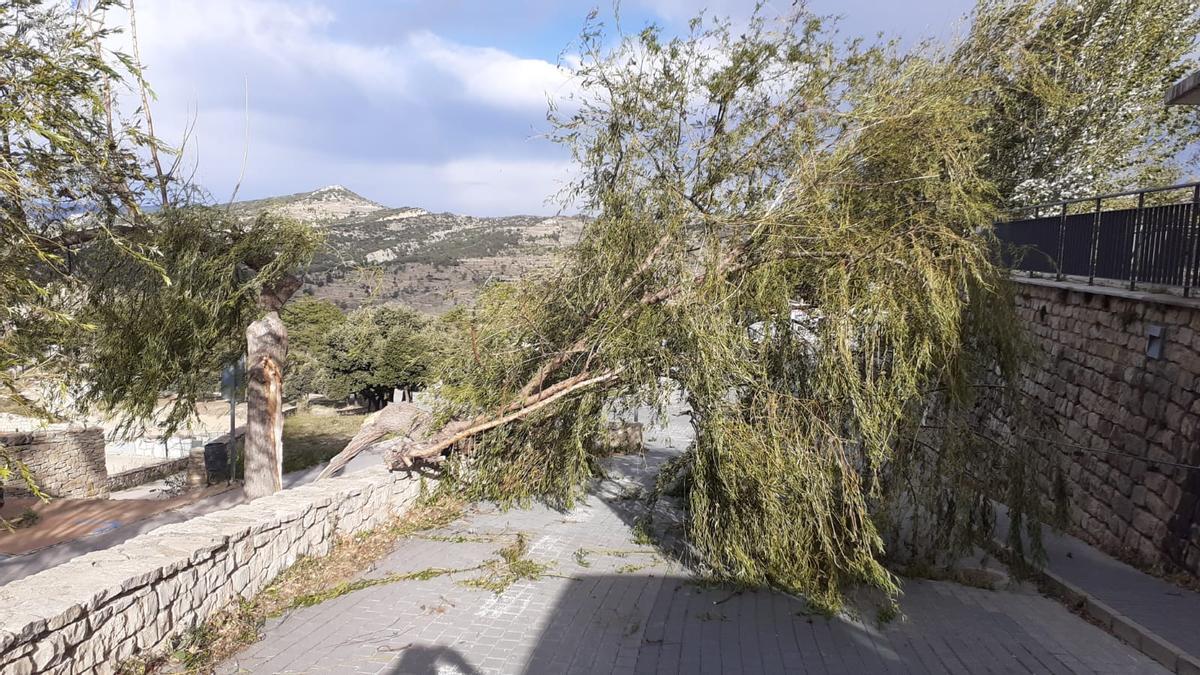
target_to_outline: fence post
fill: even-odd
[[[1135,291],[1138,271],[1138,257],[1143,227],[1145,192],[1140,192],[1138,196],[1137,209],[1136,207],[1132,247],[1132,257],[1130,265],[1130,289]]]
[[[1193,187],[1193,195],[1191,213],[1191,228],[1184,229],[1187,233],[1190,229],[1190,243],[1185,237],[1186,259],[1183,282],[1183,296],[1188,297],[1190,293],[1190,288],[1196,281],[1195,275],[1196,269],[1197,243],[1200,238],[1200,184]]]
[[[1097,198],[1095,211],[1091,234],[1091,239],[1089,249],[1089,285],[1094,285],[1095,276],[1098,259],[1098,243],[1101,220],[1102,199]]]
[[[1068,205],[1064,203],[1061,210],[1061,216],[1059,225],[1058,240],[1058,247],[1056,263],[1056,280],[1063,281],[1065,277],[1062,271],[1065,245],[1065,228],[1068,210]]]

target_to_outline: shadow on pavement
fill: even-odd
[[[448,647],[421,645],[411,645],[404,650],[399,661],[383,672],[395,675],[437,675],[447,673],[466,675],[482,675],[480,671],[469,664],[459,651]]]

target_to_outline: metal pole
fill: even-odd
[[[1089,285],[1094,285],[1095,274],[1098,257],[1098,243],[1101,220],[1102,199],[1096,198],[1096,208],[1092,228],[1091,237],[1091,241],[1089,249]]]
[[[1200,238],[1200,185],[1193,187],[1193,194],[1190,232],[1191,236],[1190,247],[1185,237],[1185,246],[1188,246],[1183,281],[1183,297],[1189,297],[1190,287],[1196,282],[1195,273],[1197,250],[1197,243]]]
[[[230,414],[229,437],[227,453],[228,469],[228,482],[232,483],[234,477],[236,466],[236,438],[235,434],[236,424],[236,395],[232,395],[229,400],[230,406]]]
[[[1065,245],[1065,229],[1068,209],[1067,204],[1063,204],[1061,210],[1061,215],[1059,227],[1056,266],[1056,280],[1063,281],[1065,277],[1062,271]]]
[[[1138,258],[1139,248],[1143,227],[1145,192],[1140,192],[1138,196],[1137,208],[1135,212],[1135,221],[1132,246],[1132,255],[1130,271],[1130,290],[1135,290],[1138,273]]]

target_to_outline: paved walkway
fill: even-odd
[[[903,617],[880,625],[874,616],[825,618],[808,612],[802,600],[767,591],[741,592],[698,584],[678,565],[661,558],[652,547],[637,545],[631,528],[634,488],[648,484],[655,466],[677,450],[658,446],[642,457],[620,457],[612,463],[613,477],[599,484],[592,498],[566,514],[541,507],[503,512],[484,508],[445,528],[404,543],[367,576],[471,566],[492,557],[521,533],[530,541],[529,557],[550,567],[546,576],[517,582],[499,594],[461,584],[480,573],[468,572],[376,586],[293,612],[268,624],[263,639],[223,665],[219,672],[290,673],[784,673],[1160,673],[1165,671],[1142,655],[1029,588],[994,592],[945,582],[907,581],[901,603]]]
[[[1147,574],[1107,555],[1072,536],[1054,532],[1047,527],[1042,534],[1047,557],[1045,570],[1138,625],[1133,630],[1153,637],[1200,662],[1200,594]],[[1003,542],[1007,534],[1007,515],[1001,508],[998,517],[998,538]]]

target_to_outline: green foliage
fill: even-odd
[[[342,310],[330,301],[303,297],[288,303],[281,312],[281,317],[287,329],[288,339],[287,373],[285,380],[285,395],[290,398],[301,397],[313,392],[324,391],[327,365],[331,359],[330,336],[345,323],[346,318]]]
[[[221,368],[245,352],[244,329],[261,312],[257,302],[263,288],[307,263],[321,241],[312,229],[294,221],[265,214],[246,224],[228,217],[223,209],[197,206],[166,209],[149,217],[137,237],[152,237],[156,248],[155,260],[167,276],[122,264],[120,251],[103,239],[81,253],[80,267],[86,268],[87,295],[76,314],[95,328],[76,334],[75,340],[62,344],[80,365],[77,376],[88,385],[75,403],[82,411],[95,406],[106,412],[120,411],[129,425],[154,416],[164,391],[175,395],[163,423],[170,429],[186,421],[193,413],[196,401],[212,391]]]
[[[973,76],[982,78],[986,85],[973,93],[974,102],[987,112],[985,170],[1009,204],[1029,204],[1126,189],[1170,184],[1195,161],[1184,161],[1185,151],[1200,138],[1200,124],[1192,106],[1167,107],[1162,103],[1169,86],[1198,67],[1195,50],[1200,21],[1196,3],[1191,0],[1094,0],[1073,3],[1054,0],[979,0],[968,37],[958,48],[954,58]]]
[[[842,43],[829,22],[801,10],[779,19],[757,16],[743,32],[698,18],[685,37],[666,40],[654,27],[614,43],[592,22],[581,38],[581,98],[550,114],[555,138],[569,147],[584,171],[562,197],[597,214],[560,274],[489,289],[479,301],[442,374],[448,415],[460,418],[521,407],[531,378],[534,392],[601,372],[618,376],[472,438],[469,459],[449,462],[450,474],[470,497],[569,505],[592,470],[603,411],[624,405],[661,405],[675,385],[685,393],[697,439],[671,471],[686,473],[687,536],[704,569],[718,579],[775,586],[803,594],[817,607],[836,608],[846,586],[864,584],[895,593],[885,543],[918,518],[920,535],[909,539],[915,559],[952,557],[991,536],[990,498],[1004,498],[1021,530],[1035,541],[1043,506],[1035,491],[1037,466],[1032,445],[1000,448],[973,435],[973,411],[982,389],[1020,410],[1024,401],[1011,385],[1026,355],[1004,270],[994,265],[990,229],[998,206],[1009,199],[1016,173],[1039,167],[997,158],[998,147],[1016,158],[1042,153],[1040,141],[1011,131],[1044,119],[1024,108],[985,104],[1009,99],[1011,84],[991,64],[1033,64],[1047,55],[1022,41],[987,43],[990,14],[960,50],[924,45],[904,54],[891,44]],[[1135,156],[1144,135],[1118,133],[1105,157]],[[1037,31],[1053,32],[1058,12],[1028,6]],[[1038,133],[1074,133],[1081,142],[1103,130],[1072,131],[1073,120],[1061,118]],[[1104,76],[1107,89],[1120,93],[1123,85],[1115,70]],[[1047,168],[1029,178],[1061,179]],[[1114,3],[1082,3],[1086,13]]]
[[[284,311],[284,318],[289,328],[296,327],[299,339],[289,348],[289,378],[297,380],[290,386],[294,395],[318,391],[337,401],[356,395],[363,397],[371,410],[381,407],[395,388],[418,389],[425,386],[433,349],[428,320],[414,311],[402,307],[382,306],[361,308],[343,316],[336,307],[326,301],[305,300]]]
[[[362,396],[373,409],[382,406],[395,388],[420,389],[427,383],[431,366],[444,346],[440,341],[440,326],[444,326],[446,320],[434,322],[407,308],[388,306],[365,307],[346,314],[330,301],[302,298],[286,306],[281,314],[289,333],[288,376],[285,384],[289,397],[320,391],[333,400],[342,400],[352,395]],[[453,321],[459,315],[452,313],[448,320]]]
[[[109,92],[131,74],[127,59],[111,63],[96,52],[95,45],[107,36],[107,31],[95,30],[93,22],[111,2],[99,2],[92,15],[79,16],[59,3],[21,0],[0,5],[0,313],[0,387],[5,397],[29,413],[45,416],[50,412],[24,392],[19,375],[30,371],[47,372],[54,364],[49,352],[64,332],[81,328],[70,297],[79,288],[68,247],[59,243],[63,235],[79,227],[80,214],[91,214],[88,223],[113,240],[119,212],[136,210],[148,183],[135,150],[145,145],[134,120],[127,122],[109,115],[105,108]],[[152,268],[143,250],[127,245],[122,248],[128,265]]]
[[[43,417],[94,410],[120,415],[129,427],[157,414],[162,395],[175,396],[163,421],[168,433],[190,416],[196,399],[214,389],[216,369],[242,351],[244,327],[257,315],[260,290],[274,286],[309,262],[321,239],[310,229],[291,220],[267,216],[239,223],[223,209],[204,207],[202,189],[147,167],[147,155],[170,156],[170,151],[149,135],[145,108],[126,116],[114,107],[123,94],[136,93],[143,84],[140,65],[124,54],[107,51],[111,31],[104,27],[104,12],[117,3],[101,0],[87,10],[51,0],[17,0],[0,4],[0,313],[0,394],[10,406]],[[169,202],[150,210],[142,207],[165,193]],[[4,460],[6,473],[20,468]]]

